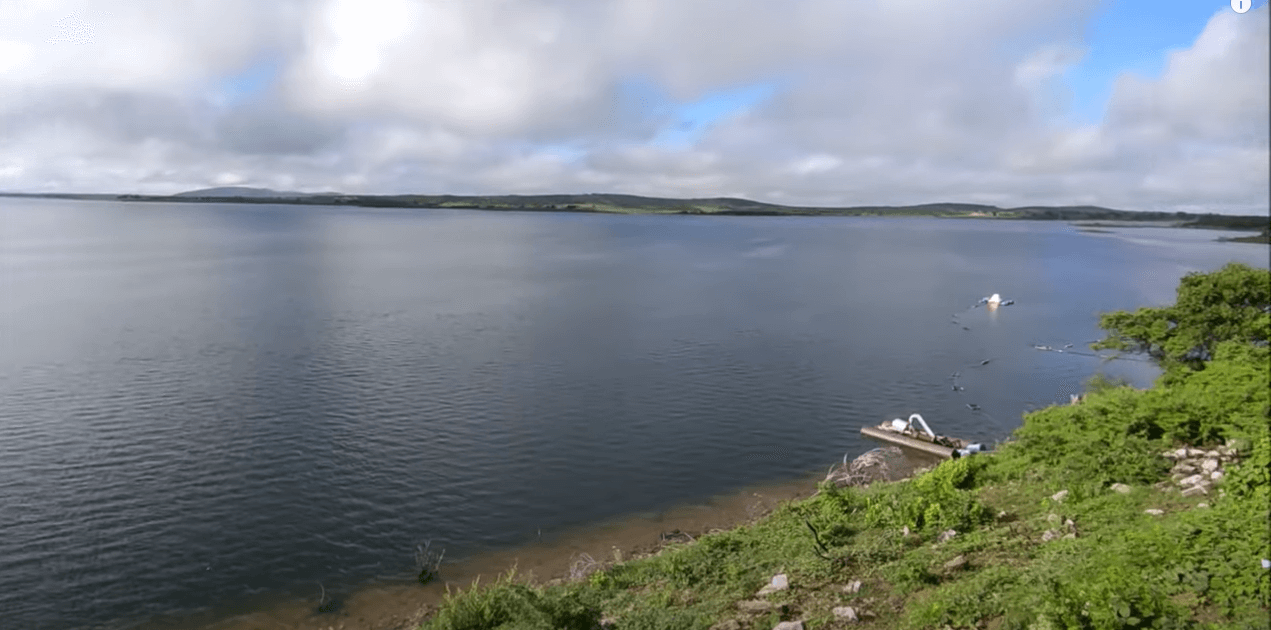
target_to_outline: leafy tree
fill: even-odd
[[[1106,338],[1092,345],[1094,349],[1114,349],[1147,353],[1167,367],[1181,365],[1202,370],[1204,362],[1210,360],[1217,345],[1224,341],[1241,341],[1265,347],[1271,337],[1271,272],[1255,269],[1244,264],[1232,263],[1218,271],[1206,274],[1190,273],[1180,281],[1175,304],[1163,307],[1145,307],[1133,312],[1119,311],[1102,314],[1099,326],[1109,332]]]

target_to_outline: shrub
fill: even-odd
[[[489,586],[482,587],[475,583],[469,590],[447,595],[438,613],[423,627],[432,630],[485,630],[497,628],[508,630],[588,630],[599,626],[599,611],[584,602],[579,589],[556,589],[548,591],[515,582],[515,569]]]
[[[896,528],[909,527],[915,530],[942,530],[951,528],[964,531],[989,520],[990,512],[977,501],[970,489],[974,487],[977,475],[987,466],[987,457],[967,457],[943,462],[933,470],[877,496],[867,498],[866,521],[870,525]]]
[[[1190,273],[1180,281],[1175,304],[1157,308],[1142,308],[1132,313],[1121,311],[1101,315],[1100,326],[1110,332],[1106,338],[1092,346],[1097,349],[1108,348],[1146,352],[1164,364],[1183,364],[1198,369],[1211,358],[1217,344],[1228,340],[1266,344],[1271,338],[1271,272],[1233,263],[1212,274]]]

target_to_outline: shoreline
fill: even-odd
[[[613,193],[522,195],[429,195],[411,194],[389,195],[326,193],[270,193],[256,196],[176,194],[159,195],[82,193],[32,193],[0,192],[0,197],[146,203],[177,203],[252,204],[435,210],[468,210],[541,213],[626,215],[881,217],[924,217],[958,219],[1128,223],[1127,227],[1173,227],[1251,231],[1267,229],[1267,218],[1262,215],[1237,215],[1178,213],[1120,210],[1095,206],[1028,206],[1008,208],[979,204],[944,202],[898,206],[788,206],[727,197],[688,199],[649,197]],[[1106,227],[1098,224],[1089,224],[1083,227]]]
[[[824,472],[809,473],[801,478],[747,486],[733,492],[676,505],[661,511],[634,513],[561,531],[529,544],[483,553],[443,564],[439,578],[424,586],[406,578],[397,582],[383,581],[362,585],[349,594],[337,595],[343,606],[331,613],[317,613],[317,593],[305,600],[287,598],[259,605],[251,611],[233,611],[233,605],[191,616],[149,621],[128,630],[254,630],[264,627],[280,630],[301,630],[316,627],[349,630],[412,630],[436,612],[448,590],[467,589],[476,581],[487,585],[515,566],[518,576],[540,586],[569,578],[572,563],[587,556],[598,564],[653,555],[663,547],[663,534],[686,534],[694,538],[714,530],[728,530],[763,519],[784,502],[809,498],[815,494]]]

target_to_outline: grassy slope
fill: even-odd
[[[806,628],[862,627],[891,629],[965,627],[998,629],[1085,628],[1267,628],[1271,621],[1269,574],[1259,564],[1270,552],[1271,438],[1269,434],[1271,355],[1267,347],[1228,341],[1202,370],[1171,369],[1147,392],[1096,381],[1083,403],[1031,412],[1011,442],[996,454],[951,461],[910,480],[858,489],[823,489],[816,497],[786,505],[762,521],[665,549],[655,556],[609,564],[583,579],[547,587],[530,585],[513,577],[454,595],[424,627],[433,630],[505,628],[599,628],[642,629],[701,628],[771,628],[782,620],[803,620]],[[1241,462],[1229,466],[1214,495],[1191,497],[1155,485],[1169,480],[1171,462],[1160,453],[1183,444],[1203,446],[1230,441],[1241,449]],[[789,575],[790,589],[758,598],[754,593],[779,571]],[[835,619],[832,609],[851,605],[863,619],[858,624]],[[949,528],[959,533],[943,544],[935,538]],[[1131,486],[1128,495],[1110,490],[1113,482]],[[817,551],[810,525],[816,529],[825,551]],[[842,587],[858,579],[863,584],[857,593]],[[1059,490],[1069,490],[1062,502],[1050,498]],[[1047,529],[1062,535],[1044,542]],[[960,556],[965,564],[946,565]]]

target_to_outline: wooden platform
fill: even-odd
[[[920,439],[877,427],[863,427],[860,432],[865,436],[904,448],[908,448],[947,459],[954,458],[955,448],[944,446]]]

